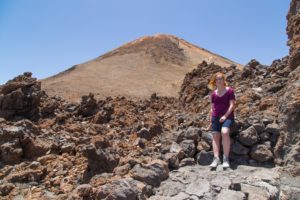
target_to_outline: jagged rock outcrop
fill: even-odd
[[[298,0],[292,0],[290,4],[290,7],[289,12],[287,16],[287,21],[288,21],[287,25],[287,29],[288,41],[287,43],[290,47],[290,52],[289,65],[291,69],[294,69],[300,65],[300,1]]]
[[[43,94],[41,91],[41,84],[36,78],[32,78],[32,73],[27,72],[9,81],[4,85],[0,89],[0,117],[7,119],[11,119],[14,117],[23,117],[31,119],[36,119],[39,111],[38,107],[40,103],[40,100]]]
[[[300,74],[300,25],[300,0],[292,0],[290,6],[289,12],[287,16],[288,24],[287,28],[288,40],[288,44],[290,47],[290,52],[288,65],[290,69],[287,85],[279,100],[279,107],[280,113],[281,127],[284,132],[285,138],[285,147],[283,152],[281,152],[281,157],[283,157],[286,165],[290,167],[290,171],[295,174],[300,174],[300,162],[299,155],[300,151],[299,147],[300,143]]]

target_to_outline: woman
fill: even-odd
[[[212,141],[214,157],[213,161],[209,167],[216,168],[220,163],[220,159],[219,155],[220,151],[220,140],[222,136],[223,154],[223,163],[222,165],[224,169],[230,167],[229,161],[230,145],[230,129],[234,122],[234,112],[235,98],[234,89],[230,88],[225,80],[225,75],[219,72],[214,74],[211,79],[208,86],[213,91],[211,95],[211,125],[213,132],[213,143]]]

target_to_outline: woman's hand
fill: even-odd
[[[219,121],[221,122],[219,123],[222,123],[227,119],[226,116],[222,116]]]

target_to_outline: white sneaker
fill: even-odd
[[[213,161],[210,165],[211,168],[216,168],[220,163],[220,159],[218,157],[214,157]]]
[[[223,157],[223,161],[222,165],[223,169],[226,169],[230,167],[229,160],[229,158],[225,156]]]

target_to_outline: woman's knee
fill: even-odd
[[[221,131],[222,135],[222,136],[227,135],[229,136],[230,132],[230,129],[226,127],[222,127]]]

